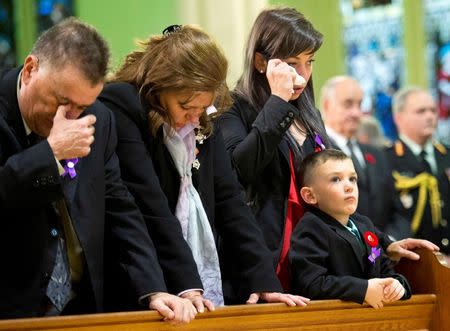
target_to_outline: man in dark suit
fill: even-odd
[[[109,52],[106,43],[94,29],[74,19],[68,19],[45,32],[37,41],[21,67],[0,72],[0,212],[2,223],[0,234],[0,254],[3,267],[0,276],[0,317],[6,318],[96,312],[103,309],[104,257],[105,246],[116,248],[117,260],[131,285],[135,299],[148,303],[150,308],[156,309],[166,318],[176,323],[190,321],[195,315],[195,310],[190,301],[167,294],[163,276],[156,257],[155,250],[142,218],[131,196],[121,181],[118,160],[114,152],[117,141],[112,113],[95,100],[102,89],[108,63]]]
[[[410,232],[417,237],[427,239],[438,245],[443,253],[450,255],[450,228],[448,224],[450,217],[450,150],[432,138],[437,124],[438,116],[436,103],[430,93],[418,87],[406,87],[395,94],[393,103],[394,119],[398,129],[400,139],[387,149],[387,154],[392,164],[393,174],[401,203],[401,211],[408,220],[408,227],[405,236]]]
[[[330,79],[323,85],[321,96],[321,109],[328,134],[330,138],[333,148],[340,150],[352,158],[358,177],[359,200],[357,212],[361,214],[368,216],[378,228],[385,230],[394,223],[403,223],[397,211],[399,202],[396,198],[394,186],[386,158],[382,150],[370,145],[358,143],[355,137],[362,116],[361,105],[363,97],[363,92],[357,81],[347,76],[338,76]]]

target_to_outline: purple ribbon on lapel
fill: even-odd
[[[63,177],[69,174],[70,178],[73,179],[77,175],[76,173],[75,166],[78,162],[78,158],[72,158],[74,159],[69,159],[65,160],[65,163],[64,168],[65,172],[62,175]]]
[[[381,252],[381,248],[372,247],[370,255],[368,257],[369,261],[373,264],[375,264],[375,260],[380,256]]]
[[[318,146],[320,146],[320,147],[323,151],[325,148],[325,146],[322,140],[322,139],[319,134],[316,134],[315,137],[315,141]]]

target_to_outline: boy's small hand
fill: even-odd
[[[378,309],[383,307],[384,290],[384,286],[383,279],[375,278],[368,280],[368,287],[366,292],[365,299],[364,301],[373,307],[373,308]]]
[[[392,302],[399,300],[404,296],[405,292],[405,290],[401,283],[396,279],[394,279],[390,285],[385,286],[384,291],[384,297],[383,302],[387,303]]]

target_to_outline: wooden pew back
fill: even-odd
[[[450,284],[450,270],[439,263],[433,253],[420,250],[421,258],[420,262],[402,260],[398,267],[410,280],[414,295],[410,300],[392,303],[377,311],[369,306],[335,300],[312,301],[307,307],[288,307],[282,304],[245,305],[222,307],[213,312],[199,314],[192,323],[181,326],[173,326],[161,320],[160,315],[154,311],[132,312],[72,316],[7,320],[0,321],[0,330],[15,331],[19,330],[86,331],[106,331],[181,330],[325,330],[329,331],[346,330],[354,331],[358,330],[449,330],[450,300],[447,288]]]
[[[432,253],[423,249],[417,251],[421,257],[420,261],[415,261],[403,259],[396,268],[396,270],[406,276],[411,285],[414,294],[434,293],[437,298],[437,303],[433,313],[432,326],[432,330],[450,330],[450,269],[444,256],[439,253]]]
[[[306,307],[287,307],[282,304],[271,304],[232,306],[219,308],[215,311],[198,315],[194,321],[184,326],[173,326],[161,321],[161,317],[154,311],[136,312],[55,317],[49,318],[40,318],[0,321],[0,330],[35,330],[70,331],[80,330],[87,331],[119,331],[131,330],[135,331],[162,330],[282,330],[290,329],[301,330],[348,330],[352,331],[369,330],[396,330],[429,329],[436,300],[435,295],[418,295],[406,302],[398,302],[391,304],[380,310],[376,310],[368,306],[334,300],[313,301]]]

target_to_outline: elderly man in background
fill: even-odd
[[[375,147],[357,142],[356,135],[362,115],[361,104],[363,97],[362,89],[356,80],[348,76],[337,76],[329,79],[324,85],[321,91],[320,105],[327,132],[333,147],[346,153],[353,161],[358,178],[359,200],[357,212],[369,217],[377,227],[381,229],[393,239],[403,239],[398,241],[384,243],[386,251],[392,259],[397,260],[401,257],[406,257],[417,260],[419,256],[409,250],[422,247],[435,251],[439,249],[436,245],[424,240],[409,238],[405,239],[395,236],[399,232],[396,227],[401,227],[408,222],[399,212],[401,206],[395,191],[394,184],[391,175],[391,169],[384,153]]]
[[[338,76],[330,79],[323,85],[321,96],[321,109],[327,132],[330,138],[333,147],[342,151],[352,158],[358,177],[358,186],[360,197],[357,212],[369,217],[378,228],[384,229],[398,217],[394,186],[386,158],[382,150],[370,145],[357,142],[356,136],[363,114],[361,107],[363,96],[363,91],[358,82],[349,76]]]

